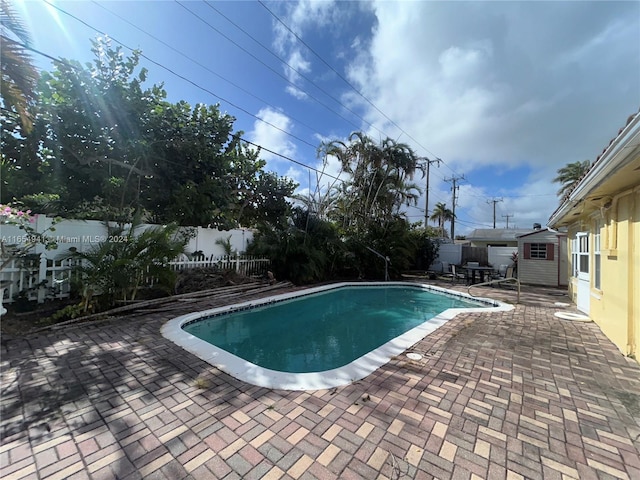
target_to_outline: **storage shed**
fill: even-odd
[[[568,285],[567,251],[567,239],[565,234],[551,231],[547,229],[541,229],[522,235],[518,236],[518,260],[517,275],[522,283],[555,287]]]

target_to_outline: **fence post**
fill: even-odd
[[[237,253],[235,255],[235,264],[236,262],[235,269],[235,270],[237,274],[240,270],[240,259]]]
[[[44,303],[46,291],[46,288],[42,284],[43,281],[47,281],[47,259],[45,254],[41,252],[40,257],[38,278],[38,282],[39,288],[38,286],[37,301],[39,303]]]

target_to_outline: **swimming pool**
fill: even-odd
[[[347,384],[364,377],[432,332],[460,312],[508,310],[513,307],[488,299],[479,299],[436,287],[405,282],[359,283],[334,284],[181,316],[166,323],[162,330],[163,335],[204,360],[237,378],[259,386],[295,390],[323,389]]]

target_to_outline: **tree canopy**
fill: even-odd
[[[369,137],[361,132],[353,132],[347,141],[335,140],[321,145],[320,152],[326,162],[330,156],[338,159],[346,179],[335,187],[337,191],[337,198],[329,215],[346,229],[361,233],[367,231],[373,224],[385,226],[402,216],[401,210],[404,205],[416,205],[421,190],[411,181],[418,167],[418,157],[408,145],[400,143],[388,138],[377,144]]]
[[[578,161],[571,163],[569,163],[557,171],[558,175],[552,180],[555,183],[561,183],[561,188],[557,191],[557,195],[561,198],[565,198],[590,167],[591,163],[588,159],[583,161]]]
[[[435,207],[429,219],[437,223],[440,236],[447,237],[446,232],[444,227],[446,222],[450,222],[454,220],[454,215],[452,210],[446,207],[446,203],[438,202]]]
[[[169,103],[163,85],[145,86],[147,70],[139,67],[140,51],[126,57],[120,47],[112,48],[109,38],[99,38],[93,42],[94,61],[83,66],[72,60],[59,60],[52,72],[43,72],[37,87],[38,100],[34,107],[36,115],[33,129],[29,132],[19,131],[16,122],[3,116],[1,201],[23,200],[61,215],[79,218],[107,218],[119,220],[131,217],[134,211],[144,211],[149,220],[164,223],[175,221],[181,225],[197,225],[230,228],[240,225],[251,226],[264,221],[281,223],[290,206],[288,199],[296,188],[295,182],[264,171],[265,162],[259,158],[259,151],[251,148],[241,140],[242,132],[232,129],[236,118],[220,112],[218,105],[190,105],[186,102]]]
[[[22,24],[11,4],[6,0],[0,0],[0,90],[2,94],[3,116],[7,115],[15,117],[15,121],[26,133],[32,129],[32,117],[30,109],[35,99],[35,90],[38,74],[26,49],[31,44],[31,38],[29,32]]]
[[[321,192],[322,204],[293,209],[290,202],[297,185],[290,179],[265,170],[266,162],[260,158],[260,152],[242,139],[243,132],[234,130],[235,117],[220,111],[219,106],[168,101],[163,84],[147,85],[147,70],[140,67],[138,50],[126,56],[120,47],[114,48],[108,38],[97,38],[93,43],[94,60],[84,65],[72,60],[58,60],[51,72],[42,72],[33,92],[32,129],[22,128],[19,115],[2,115],[0,178],[0,202],[22,201],[35,210],[71,218],[104,219],[129,222],[143,215],[148,222],[186,226],[210,226],[226,229],[242,225],[260,228],[251,251],[270,256],[277,274],[303,283],[352,276],[379,278],[386,267],[383,259],[388,257],[390,273],[397,275],[419,258],[428,264],[435,251],[427,230],[419,231],[407,221],[403,206],[416,205],[420,192],[412,177],[421,169],[416,155],[408,145],[386,138],[378,143],[360,131],[350,135],[348,139],[323,143],[318,150],[326,163],[333,156],[341,163],[341,180]]]

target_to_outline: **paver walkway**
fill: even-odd
[[[555,296],[527,287],[522,304],[510,313],[460,315],[411,349],[424,355],[418,362],[401,355],[362,380],[336,389],[311,392],[286,392],[251,386],[226,375],[161,337],[160,325],[174,315],[158,313],[65,329],[19,339],[3,339],[1,366],[2,383],[1,476],[4,480],[28,478],[51,479],[198,479],[339,479],[586,479],[640,479],[640,366],[623,356],[593,323],[564,321],[553,317]],[[489,293],[513,298],[512,292],[488,289]]]

